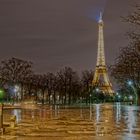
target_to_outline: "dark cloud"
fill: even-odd
[[[96,63],[97,39],[98,28],[97,23],[94,19],[95,19],[100,10],[104,11],[105,32],[104,30],[105,40],[106,60],[108,64],[113,63],[114,59],[119,48],[125,46],[128,42],[124,36],[125,32],[129,30],[129,25],[122,22],[120,16],[126,15],[132,10],[132,6],[139,0],[84,0],[0,0],[0,49],[1,47],[0,56],[0,60],[14,56],[17,57],[33,61],[35,65],[35,69],[37,72],[56,71],[65,65],[70,66],[74,68],[79,71],[86,69],[93,69]]]

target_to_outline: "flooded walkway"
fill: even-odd
[[[10,115],[16,115],[17,127],[13,128],[6,128],[5,134],[0,139],[25,140],[64,140],[121,140],[140,140],[140,108],[136,106],[119,105],[119,103],[114,105],[108,104],[98,104],[92,105],[88,107],[75,107],[53,106],[42,106],[44,107],[38,106],[37,108],[27,109],[13,109],[4,111],[4,121],[8,123]]]

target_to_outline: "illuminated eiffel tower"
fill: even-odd
[[[100,13],[100,18],[98,22],[99,29],[98,36],[98,49],[97,60],[94,76],[92,83],[92,84],[94,87],[98,87],[100,91],[101,91],[105,94],[111,95],[112,96],[114,92],[112,88],[112,84],[111,84],[108,76],[107,69],[105,62],[105,58],[104,45],[104,41],[103,28],[104,24],[102,18],[102,13]]]

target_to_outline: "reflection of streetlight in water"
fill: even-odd
[[[132,134],[133,129],[136,125],[136,114],[135,116],[134,111],[132,107],[130,108],[128,108],[127,112],[128,110],[128,119],[126,120],[127,126],[129,130],[129,133]]]
[[[46,118],[46,110],[47,109],[43,108],[41,109],[40,110],[40,119],[43,120]]]
[[[16,116],[16,121],[18,124],[21,120],[21,110],[19,109],[14,109],[12,114],[15,116]]]
[[[80,97],[80,118],[83,118],[83,114],[82,101],[82,97]]]
[[[58,117],[58,110],[59,106],[57,105],[55,105],[54,108],[54,113],[55,117]]]
[[[31,116],[33,122],[34,120],[34,116],[35,118],[34,111],[35,110],[31,110]]]
[[[95,119],[96,123],[98,123],[100,118],[100,106],[102,105],[98,104],[95,104],[94,108],[95,112]],[[91,106],[90,111],[90,120],[92,117],[92,113],[93,115],[92,110],[93,108]]]
[[[100,114],[100,104],[96,104],[96,122],[98,123],[99,122]]]
[[[118,123],[120,121],[121,117],[121,106],[119,101],[117,104],[116,102],[116,122]]]
[[[103,124],[101,122],[100,121],[100,117],[101,113],[100,115],[100,109],[102,109],[101,106],[101,104],[96,104],[95,107],[95,122],[96,126],[95,124],[96,131],[96,135],[99,136],[103,136],[104,134],[103,135],[103,130],[101,129]],[[100,122],[102,124],[98,125],[99,121]],[[101,110],[101,112],[105,111],[103,110]],[[103,115],[104,114],[102,114],[102,115]]]

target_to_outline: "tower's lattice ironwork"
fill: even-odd
[[[113,91],[111,82],[110,81],[108,76],[107,69],[105,61],[104,43],[104,39],[103,30],[104,24],[102,18],[102,13],[100,13],[100,18],[98,22],[99,29],[98,36],[98,47],[97,60],[94,76],[92,83],[93,86],[97,86],[102,92],[106,94],[113,95],[114,91]]]

